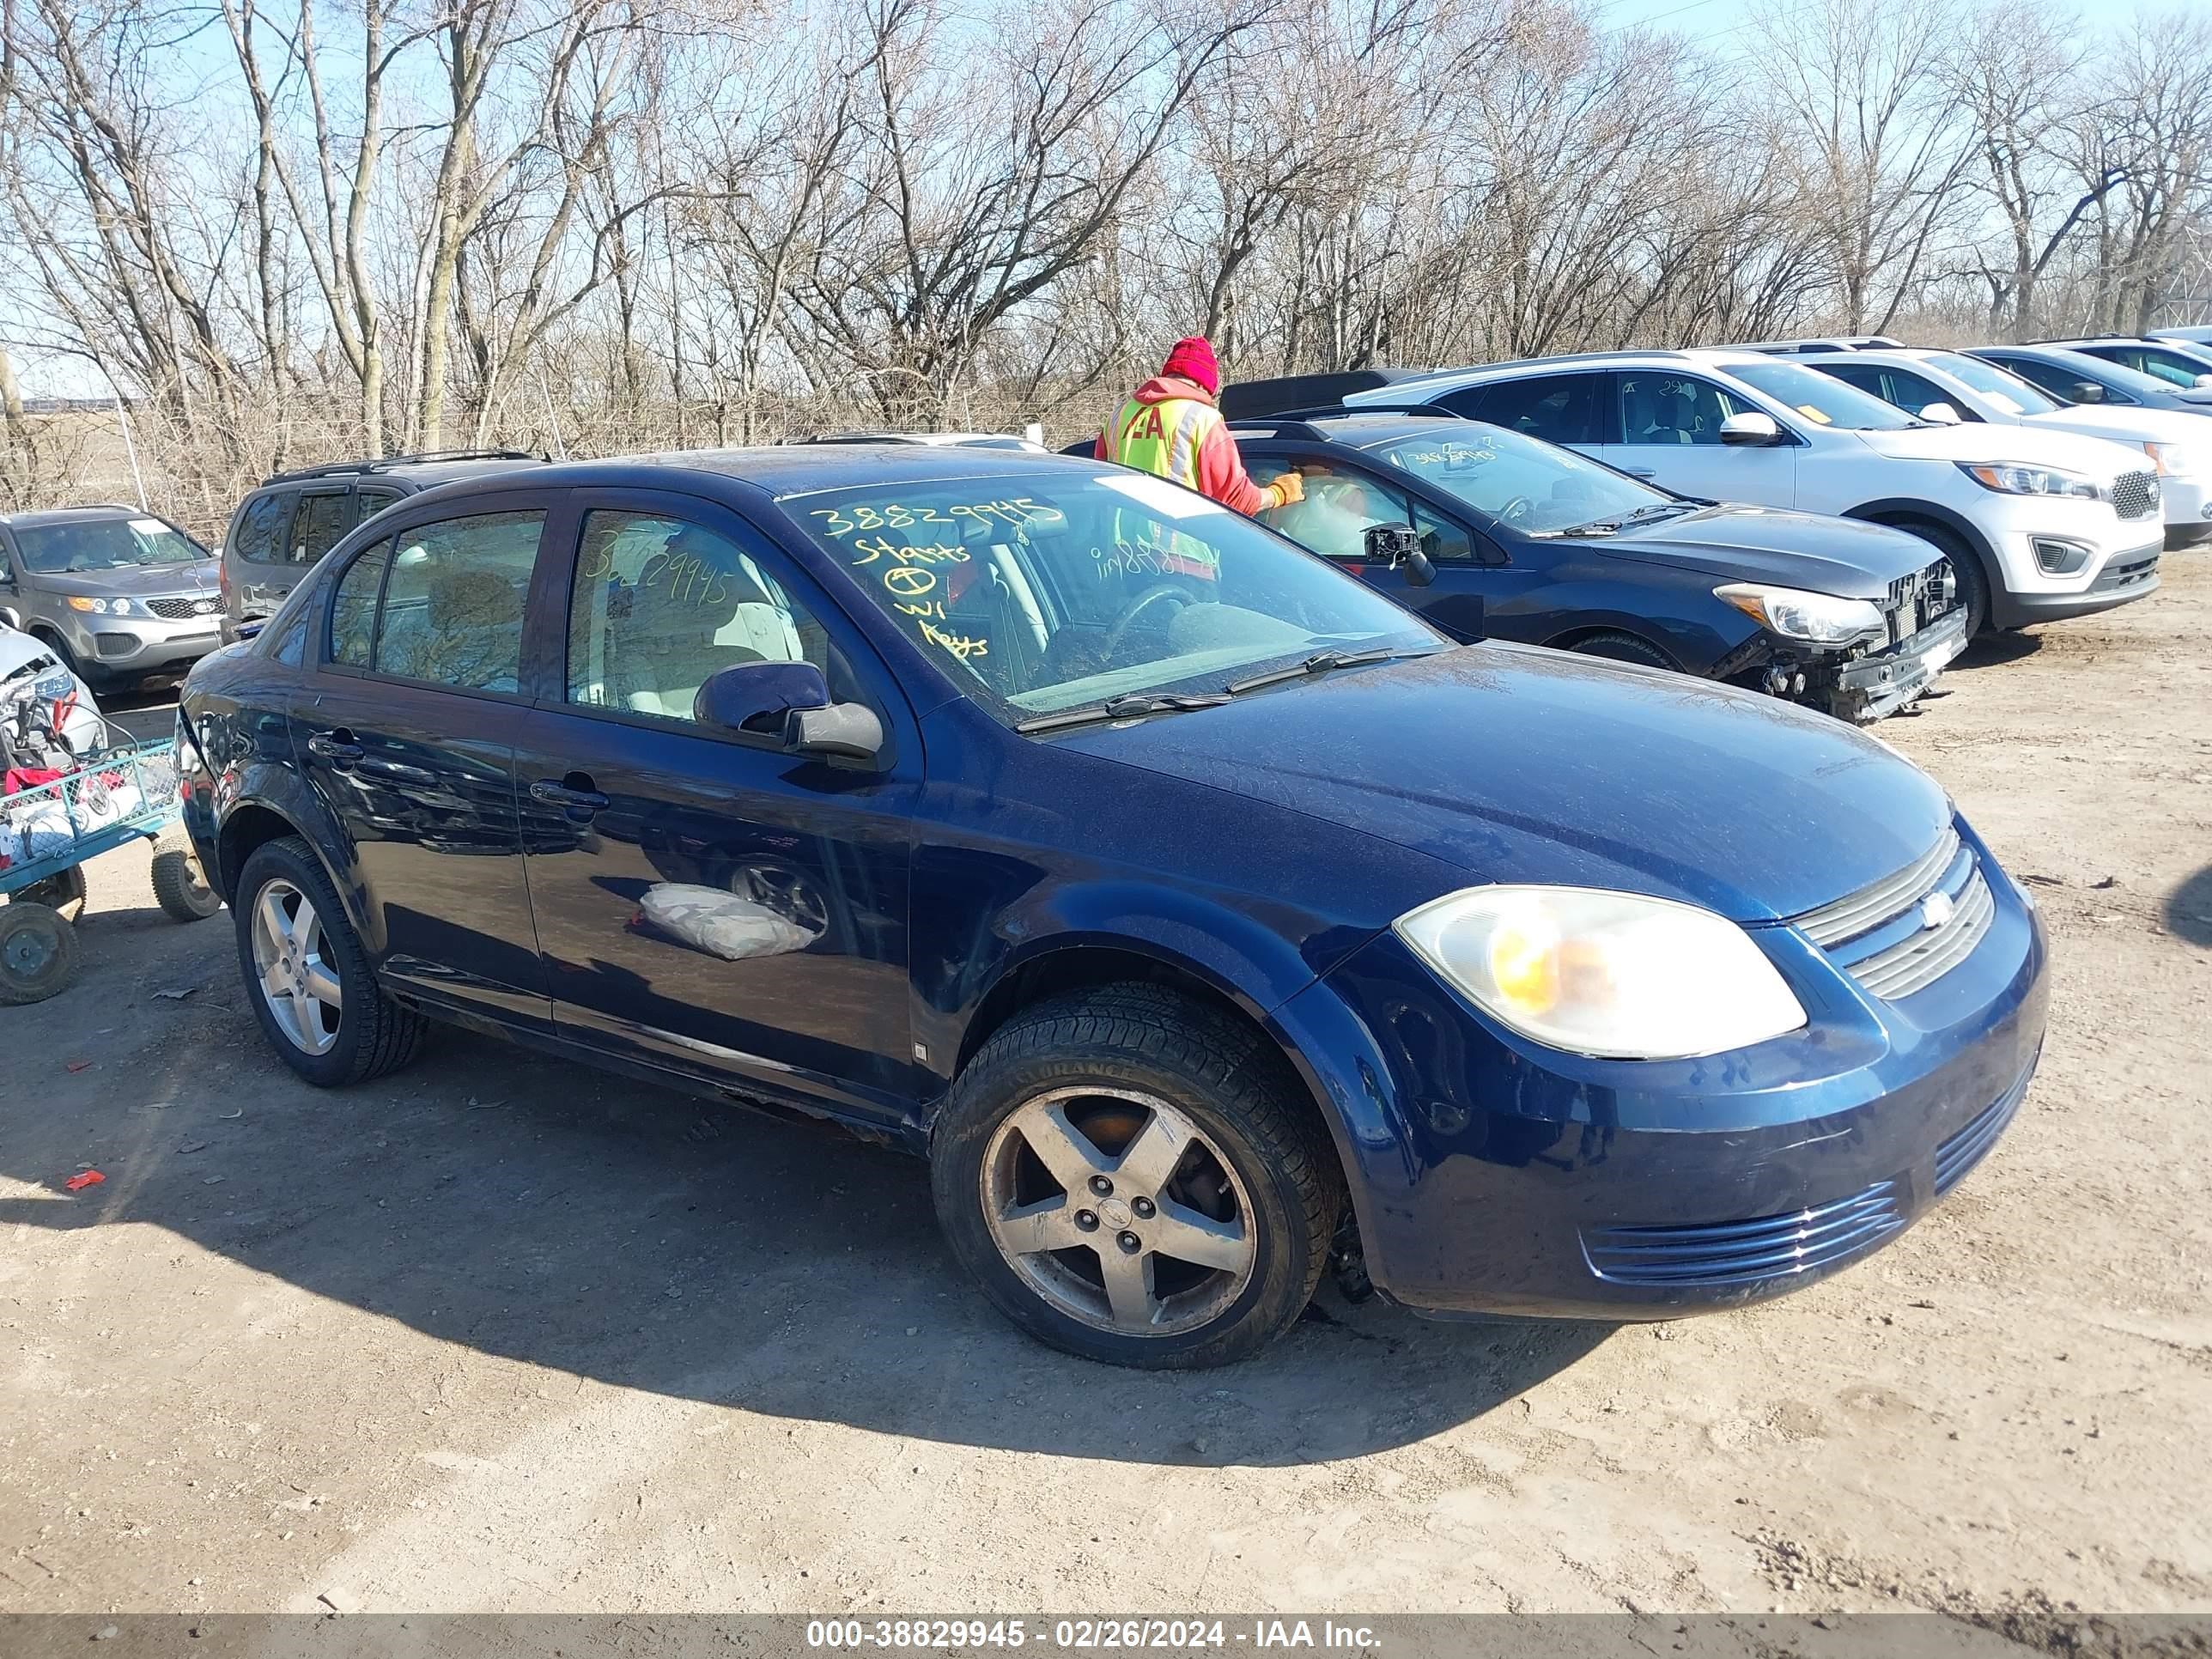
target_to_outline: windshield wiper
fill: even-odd
[[[1404,653],[1385,647],[1346,653],[1333,649],[1320,651],[1296,664],[1231,683],[1224,689],[1232,696],[1256,689],[1340,668],[1387,661],[1398,655],[1427,653]]]
[[[1626,526],[1644,521],[1659,514],[1696,510],[1699,503],[1689,501],[1671,501],[1648,505],[1618,517],[1598,520],[1543,533],[1557,537],[1612,534]]]
[[[1033,717],[1016,723],[1013,731],[1024,733],[1072,727],[1096,722],[1218,706],[1229,702],[1229,696],[1219,693],[1183,694],[1144,694],[1121,695],[1098,704]]]

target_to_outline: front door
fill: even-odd
[[[353,866],[338,880],[357,889],[369,951],[381,971],[427,1000],[539,1027],[550,1022],[523,865],[514,780],[514,737],[528,708],[520,690],[521,625],[544,513],[535,509],[485,514],[414,525],[354,555],[335,586],[310,702],[293,737],[304,773],[346,836]]]
[[[1636,370],[1615,374],[1620,421],[1617,440],[1597,449],[1598,457],[1618,469],[1681,495],[1709,500],[1789,507],[1796,504],[1799,446],[1794,441],[1771,446],[1726,445],[1721,441],[1720,426],[1730,415],[1765,411],[1717,383],[1678,369]]]
[[[629,1057],[890,1121],[905,1115],[916,1079],[909,1021],[908,945],[908,812],[921,775],[919,742],[897,690],[855,630],[757,530],[733,514],[687,495],[581,492],[562,555],[574,568],[566,602],[565,645],[557,699],[547,697],[530,717],[519,755],[530,893],[559,1028]],[[871,769],[783,753],[777,738],[701,726],[693,717],[697,690],[720,668],[757,660],[803,660],[822,668],[835,700],[872,702],[893,740],[886,765]]]

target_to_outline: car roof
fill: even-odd
[[[555,463],[531,470],[515,483],[547,489],[580,487],[683,489],[684,481],[724,480],[772,497],[841,488],[1038,474],[1067,476],[1097,472],[1101,463],[1033,451],[890,441],[766,446],[744,448],[653,453],[599,459]],[[437,494],[459,496],[470,491],[449,485]]]
[[[458,451],[331,462],[271,474],[258,489],[325,480],[340,483],[374,477],[410,483],[422,489],[483,474],[547,464],[545,457],[520,451]]]
[[[1390,411],[1364,412],[1353,409],[1342,413],[1316,411],[1296,416],[1253,416],[1227,423],[1240,439],[1263,440],[1271,438],[1338,443],[1361,449],[1401,438],[1442,431],[1464,434],[1471,426],[1489,429],[1486,424],[1451,416]]]
[[[1653,348],[1612,349],[1516,360],[1431,371],[1398,380],[1382,391],[1411,397],[1425,386],[1472,382],[1531,372],[1560,372],[1638,366],[1701,366],[1721,370],[1771,363],[1777,360],[1774,354],[1729,347],[1701,347],[1683,349]]]
[[[158,518],[166,525],[170,522],[153,510],[120,503],[100,503],[67,507],[25,510],[0,515],[0,522],[15,528],[29,528],[63,524],[107,521],[118,518]]]

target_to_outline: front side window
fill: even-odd
[[[2164,348],[2130,348],[2119,356],[2124,366],[2173,386],[2194,389],[2199,375],[2212,372],[2206,365],[2179,353]]]
[[[1531,535],[1547,534],[1598,520],[1615,521],[1630,515],[1656,516],[1658,510],[1674,505],[1677,498],[1565,449],[1505,432],[1471,428],[1392,441],[1370,447],[1368,453],[1418,476],[1426,483],[1449,493],[1492,520]]]
[[[1539,376],[1486,384],[1448,394],[1437,400],[1454,413],[1556,444],[1600,444],[1607,441],[1605,416],[1609,380],[1602,372]]]
[[[1963,353],[1946,353],[1935,361],[1939,368],[2008,415],[2021,416],[2051,413],[2062,405],[2015,374]]]
[[[1721,444],[1720,426],[1729,416],[1752,410],[1753,405],[1711,381],[1677,372],[1638,372],[1620,376],[1622,441],[1630,445],[1709,446]]]
[[[757,557],[715,531],[681,520],[627,512],[593,511],[585,520],[571,596],[568,635],[567,699],[573,703],[691,721],[697,692],[708,678],[723,669],[746,663],[811,661],[830,679],[836,677],[825,633]]]
[[[19,527],[15,533],[25,564],[31,572],[46,575],[186,565],[208,558],[206,549],[166,521],[147,516],[85,520]]]
[[[1803,365],[1775,360],[1729,365],[1728,374],[1817,426],[1853,430],[1891,430],[1909,428],[1923,423],[1897,407]],[[1755,406],[1747,401],[1737,401],[1735,409],[1748,410]]]
[[[430,682],[454,688],[512,693],[520,691],[522,617],[545,514],[535,510],[473,515],[418,526],[398,533],[380,612],[373,666],[378,674]]]
[[[295,492],[277,489],[252,498],[240,511],[228,541],[228,552],[247,562],[270,564],[283,562],[288,526],[296,497]]]
[[[1294,465],[1274,461],[1252,471],[1255,483],[1269,483],[1286,471],[1295,470],[1302,475],[1304,499],[1259,514],[1260,521],[1323,556],[1358,561],[1365,557],[1365,531],[1373,525],[1409,523],[1407,499],[1364,475],[1325,461],[1302,458]]]
[[[1953,402],[1942,390],[1932,382],[1901,370],[1888,368],[1883,370],[1882,396],[1886,401],[1911,413],[1917,414],[1931,404]],[[1953,404],[1963,420],[1977,418],[1971,410]]]
[[[1228,681],[1327,650],[1429,651],[1450,642],[1389,600],[1259,525],[1198,495],[1150,476],[1042,468],[1007,476],[837,489],[782,497],[778,505],[916,647],[994,714],[1007,723],[1131,694],[1220,690]]]

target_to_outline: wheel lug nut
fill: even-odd
[[[1078,1227],[1085,1231],[1096,1230],[1099,1224],[1098,1218],[1095,1212],[1086,1209],[1077,1211],[1074,1219]]]
[[[1156,1206],[1151,1199],[1139,1197],[1133,1201],[1132,1208],[1135,1215],[1141,1218],[1151,1218],[1156,1214]]]
[[[1126,1253],[1136,1253],[1141,1247],[1141,1243],[1135,1232],[1125,1231],[1118,1235],[1117,1242],[1121,1249]]]
[[[1110,1180],[1102,1175],[1091,1177],[1088,1183],[1090,1189],[1093,1194],[1102,1197],[1110,1195],[1113,1191],[1113,1185]]]

